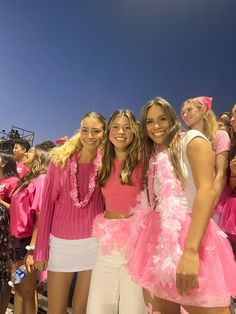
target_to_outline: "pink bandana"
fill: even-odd
[[[211,109],[212,104],[212,100],[213,98],[205,96],[199,96],[201,97],[192,98],[195,100],[201,103],[207,110]]]

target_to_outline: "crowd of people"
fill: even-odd
[[[76,278],[72,302],[72,314],[178,314],[182,313],[197,314],[230,314],[230,306],[236,292],[236,103],[231,110],[216,117],[212,108],[212,98],[202,96],[184,100],[180,110],[181,122],[173,107],[161,96],[147,102],[142,109],[140,122],[129,109],[119,109],[112,114],[107,124],[102,114],[88,111],[82,118],[79,131],[72,138],[64,137],[55,142],[46,141],[31,147],[23,138],[15,139],[12,155],[0,153],[0,270],[0,314],[5,314],[11,291],[8,282],[15,271],[24,264],[27,274],[26,278],[14,286],[14,314],[36,314],[38,310],[37,285],[40,280],[47,280],[48,314],[66,314],[72,281]]]

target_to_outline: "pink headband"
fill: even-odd
[[[67,142],[69,139],[67,136],[62,136],[64,137],[61,137],[54,142],[59,145],[60,144]]]
[[[212,104],[212,100],[213,98],[205,96],[199,96],[201,97],[192,98],[195,100],[201,103],[207,110],[211,109]]]

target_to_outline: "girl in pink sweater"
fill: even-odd
[[[92,231],[92,224],[95,217],[104,211],[104,205],[100,188],[97,184],[97,171],[101,164],[101,155],[99,147],[101,145],[105,129],[105,120],[103,116],[98,113],[90,112],[83,117],[80,127],[80,132],[75,135],[68,141],[61,146],[54,149],[51,154],[52,160],[46,176],[42,210],[39,221],[38,233],[34,257],[37,262],[37,266],[40,271],[48,268],[48,314],[65,313],[68,302],[68,294],[74,273],[77,273],[77,280],[72,303],[73,313],[86,313],[87,298],[88,294],[91,273],[96,253],[96,241],[91,237]]]

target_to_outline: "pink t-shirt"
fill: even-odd
[[[23,163],[19,162],[17,164],[17,171],[20,178],[21,178],[27,173],[28,169]]]
[[[10,176],[12,177],[6,177],[2,179],[0,179],[0,199],[8,203],[12,202],[11,201],[11,194],[13,190],[14,190],[16,186],[18,181],[19,181],[19,178],[14,176]]]
[[[137,196],[141,189],[142,185],[141,170],[140,166],[137,166],[134,170],[132,174],[132,179],[133,185],[121,184],[119,180],[120,173],[123,165],[123,161],[119,161],[115,160],[113,168],[111,174],[106,183],[104,187],[102,187],[102,192],[104,196],[106,205],[106,210],[114,212],[128,212],[136,205]]]
[[[76,207],[70,195],[71,189],[71,159],[69,159],[64,167],[56,166],[52,161],[47,172],[44,189],[43,202],[42,211],[39,218],[38,230],[36,244],[34,255],[35,260],[47,260],[49,252],[49,242],[50,234],[58,238],[71,240],[88,238],[91,237],[92,231],[92,224],[95,217],[104,211],[104,203],[102,197],[101,188],[97,185],[87,205],[81,208]],[[78,163],[77,174],[77,179],[79,199],[83,200],[88,193],[90,181],[90,175],[94,168],[94,164],[82,164]]]
[[[28,187],[19,192],[19,189],[14,192],[12,196],[11,204],[10,209],[10,228],[11,234],[18,238],[23,238],[31,236],[33,232],[36,219],[36,212],[40,212],[42,207],[42,192],[45,178],[45,174],[41,175],[28,185]]]
[[[226,151],[230,151],[231,143],[230,138],[227,132],[223,130],[217,130],[213,143],[212,148],[213,146],[213,150],[215,157],[219,154]]]

